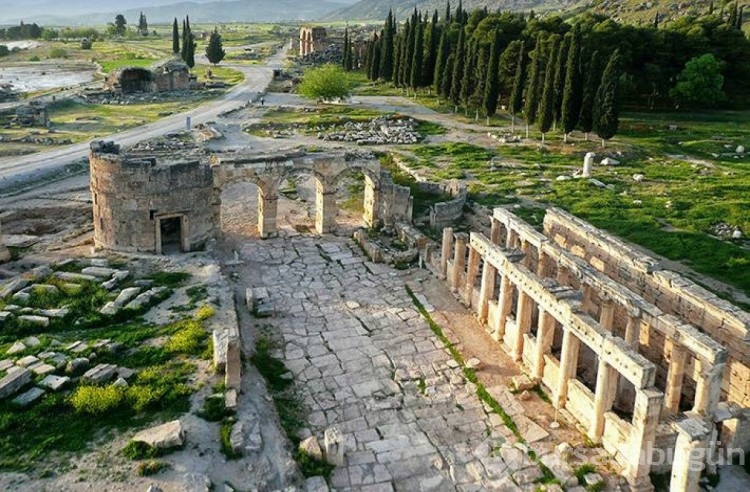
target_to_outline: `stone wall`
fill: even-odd
[[[430,227],[434,229],[442,229],[449,226],[461,218],[466,201],[468,192],[465,183],[455,180],[451,180],[444,183],[418,182],[417,187],[423,192],[435,195],[447,195],[453,197],[453,199],[445,202],[440,202],[430,207],[429,215],[430,217]]]
[[[384,225],[391,226],[396,223],[403,222],[411,223],[413,211],[413,198],[408,187],[395,184],[392,179],[391,175],[386,171],[381,171],[379,211],[379,216]]]
[[[325,47],[327,35],[327,30],[323,27],[301,27],[299,35],[299,54],[304,57],[323,50]]]
[[[95,247],[123,251],[160,253],[162,245],[160,227],[162,220],[180,218],[181,250],[189,251],[199,248],[213,235],[214,222],[212,202],[213,194],[213,180],[210,167],[197,161],[172,163],[157,162],[156,158],[140,158],[119,154],[119,147],[110,142],[94,142],[91,147],[90,160],[91,184],[94,212],[94,237]]]

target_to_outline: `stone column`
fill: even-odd
[[[628,319],[625,331],[625,335],[624,339],[627,344],[634,348],[637,353],[640,343],[640,332],[641,322],[640,313],[629,313]]]
[[[549,267],[550,257],[540,249],[539,252],[539,256],[537,270],[537,276],[541,279],[547,278],[547,272]]]
[[[508,232],[506,240],[506,249],[515,249],[518,242],[518,235],[516,231],[512,229],[508,228]]]
[[[559,285],[564,286],[568,286],[570,283],[569,277],[569,273],[568,269],[561,265],[558,265],[557,276],[557,281]]]
[[[278,196],[269,194],[265,194],[259,193],[258,208],[258,231],[261,238],[268,238],[276,236],[277,232],[277,214]]]
[[[584,163],[582,173],[582,177],[587,178],[591,177],[595,154],[590,152],[585,155],[584,159]]]
[[[453,270],[451,274],[450,288],[455,292],[459,291],[461,274],[464,270],[466,265],[466,253],[468,238],[467,234],[463,233],[455,234],[455,246],[453,264]]]
[[[533,371],[533,376],[538,379],[542,379],[544,375],[544,356],[550,352],[554,338],[554,334],[556,325],[556,319],[545,310],[541,308],[538,323],[537,338],[536,353]]]
[[[491,217],[491,228],[490,239],[492,243],[496,245],[500,245],[502,224],[496,219]]]
[[[696,383],[695,401],[693,411],[703,416],[712,418],[719,402],[721,391],[721,384],[725,367],[725,362],[719,362],[711,364],[701,360],[700,363],[701,368]]]
[[[595,442],[599,442],[602,436],[604,428],[604,414],[611,410],[616,394],[618,373],[607,363],[600,358],[598,366],[594,403],[594,411],[591,426],[589,430],[589,438]]]
[[[519,290],[518,302],[516,312],[516,323],[517,331],[512,349],[512,356],[516,362],[522,361],[524,344],[524,335],[530,331],[532,320],[533,311],[535,304],[534,300],[524,292]]]
[[[487,322],[489,307],[489,300],[494,294],[497,274],[497,270],[495,267],[485,260],[483,269],[482,276],[479,300],[479,306],[477,306],[477,312],[480,322],[485,323]]]
[[[335,229],[337,210],[335,188],[330,190],[326,189],[320,182],[317,185],[316,212],[316,230],[318,234],[323,234],[331,232]]]
[[[673,415],[679,413],[679,406],[687,356],[687,351],[670,340],[667,342],[672,344],[670,360],[666,381],[664,403],[666,412]]]
[[[580,341],[571,330],[564,328],[561,357],[554,403],[557,408],[564,407],[567,401],[568,381],[576,375],[580,346]]]
[[[656,429],[659,422],[660,413],[663,403],[663,393],[654,388],[636,390],[632,421],[633,425],[630,442],[630,449],[626,456],[629,462],[624,474],[633,491],[650,491],[654,489],[650,479],[651,463],[653,445],[656,435]]]
[[[507,275],[503,275],[501,282],[500,291],[498,301],[498,326],[493,338],[498,341],[503,340],[505,333],[506,321],[511,312],[514,292],[514,285]]]
[[[473,248],[474,247],[469,246],[468,262],[466,280],[464,288],[462,290],[464,303],[469,307],[472,307],[473,295],[481,257],[478,251]]]
[[[450,257],[453,252],[454,236],[452,228],[444,228],[443,231],[443,235],[441,256],[440,271],[442,278],[445,279],[447,274],[447,263]]]
[[[369,176],[365,176],[364,207],[363,219],[368,228],[372,228],[377,226],[379,218],[378,213],[380,197],[380,191],[373,180]]]
[[[697,419],[689,418],[676,423],[674,427],[677,431],[677,438],[674,451],[670,485],[670,492],[698,492],[701,474],[703,469],[707,451],[706,447],[708,438],[710,434],[704,423]]]
[[[614,325],[615,305],[613,301],[609,299],[602,299],[602,303],[600,309],[599,323],[607,332],[612,333]]]

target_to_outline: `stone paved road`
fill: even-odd
[[[246,243],[239,249],[252,274],[254,287],[266,287],[278,314],[258,322],[271,325],[284,342],[283,357],[309,410],[309,426],[322,442],[325,429],[335,425],[345,437],[345,465],[334,470],[332,484],[338,490],[535,490],[539,485],[531,483],[542,474],[538,466],[531,464],[496,414],[488,414],[469,383],[413,304],[398,273],[364,261],[356,245],[346,239],[327,237],[318,243],[311,237],[298,237]]]

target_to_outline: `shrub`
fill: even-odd
[[[84,385],[77,388],[70,398],[71,403],[76,412],[91,415],[101,415],[114,410],[121,406],[125,401],[125,392],[123,388],[113,386],[101,387]]]
[[[228,413],[225,404],[225,399],[223,394],[219,394],[215,395],[212,395],[206,398],[204,402],[203,409],[197,414],[203,419],[210,422],[217,422],[223,419]]]
[[[85,38],[81,40],[81,49],[84,50],[91,50],[92,48],[92,41],[89,39]]]
[[[137,471],[138,476],[150,476],[155,474],[169,467],[167,463],[155,460],[148,460],[138,464]]]
[[[0,57],[8,56],[10,53],[10,51],[6,45],[0,45]]]
[[[186,320],[181,323],[182,327],[168,340],[164,347],[167,352],[174,353],[179,353],[189,355],[199,355],[202,351],[203,343],[207,336],[206,332],[198,322],[194,320]]]
[[[39,56],[35,55],[29,58],[30,63],[31,62],[40,62],[41,60]]]
[[[67,51],[61,48],[54,48],[50,51],[49,56],[49,58],[67,58]]]
[[[196,319],[203,321],[210,318],[214,316],[216,312],[212,306],[208,305],[203,305],[197,310],[196,315]]]
[[[132,460],[137,460],[156,457],[160,455],[160,450],[140,441],[130,441],[123,449],[123,454],[128,458]]]

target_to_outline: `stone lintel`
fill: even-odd
[[[503,208],[495,208],[493,211],[493,218],[503,224],[506,228],[517,232],[521,240],[529,243],[539,249],[543,243],[550,241],[545,235],[539,232],[526,222],[511,212]]]

